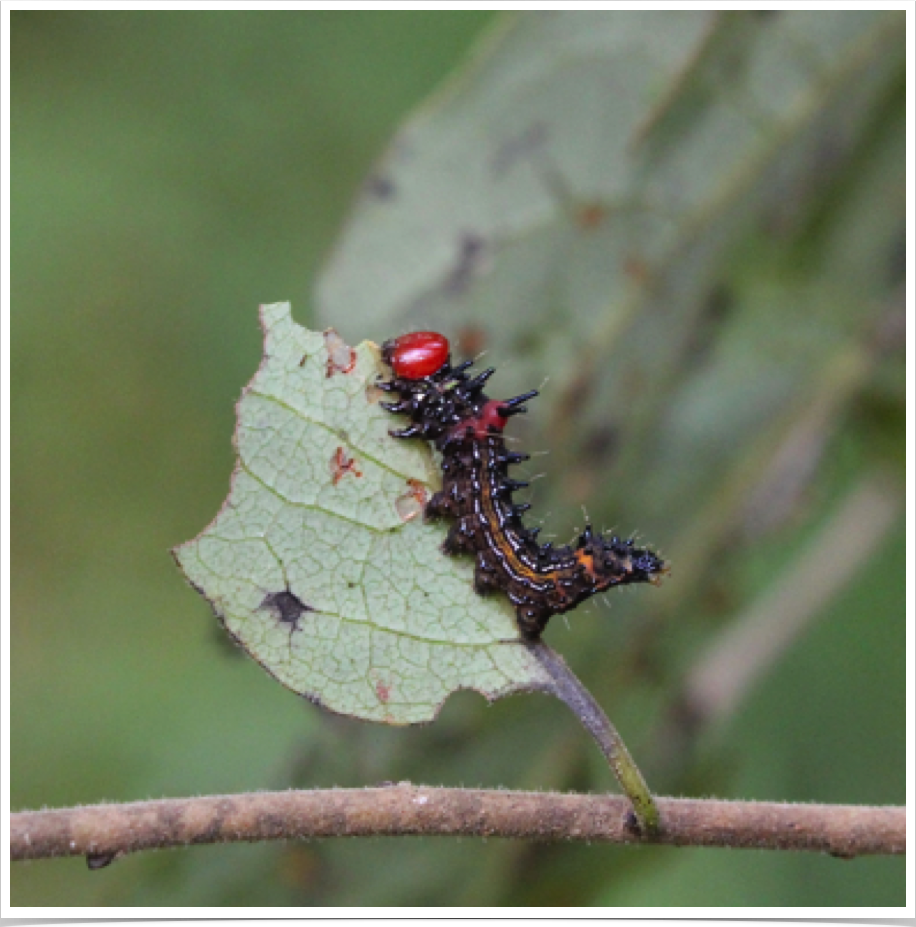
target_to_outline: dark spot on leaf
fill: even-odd
[[[444,291],[453,294],[458,294],[466,290],[475,277],[479,274],[486,259],[486,240],[474,233],[466,233],[461,236],[459,243],[458,256],[454,267],[444,283]]]
[[[303,354],[303,355],[299,362],[299,367],[304,367],[308,359],[308,354]]]
[[[378,174],[373,174],[367,179],[365,189],[368,194],[378,199],[385,200],[392,198],[396,192],[396,188],[392,179],[386,175]]]
[[[337,485],[344,476],[349,473],[358,478],[362,477],[362,472],[355,463],[354,459],[349,456],[343,447],[338,447],[332,457],[329,464],[333,485]]]
[[[516,135],[509,138],[499,145],[494,154],[492,161],[492,170],[495,175],[502,174],[511,168],[520,160],[530,157],[536,152],[543,147],[548,137],[548,129],[546,124],[542,122],[535,122]]]
[[[328,355],[326,376],[330,377],[336,374],[348,374],[355,368],[357,358],[355,350],[345,343],[338,333],[333,329],[327,329],[323,334]]]
[[[262,602],[260,607],[269,611],[282,623],[291,625],[295,628],[301,615],[306,612],[314,611],[314,609],[304,603],[287,588],[275,593],[269,593]]]

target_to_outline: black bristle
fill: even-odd
[[[539,394],[537,390],[532,390],[528,392],[507,400],[502,401],[501,405],[506,409],[514,409],[521,405],[530,399],[535,397]]]
[[[383,402],[379,403],[380,407],[391,413],[398,414],[410,411],[413,405],[410,400],[401,400],[396,402]]]
[[[392,437],[401,438],[411,438],[423,435],[425,430],[423,426],[418,424],[413,424],[403,429],[397,430],[390,430],[389,433]]]
[[[481,391],[488,380],[495,372],[495,368],[490,367],[473,378],[468,380],[462,387],[468,393],[476,393]]]

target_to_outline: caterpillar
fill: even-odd
[[[552,615],[569,611],[588,598],[611,587],[644,582],[656,584],[668,569],[663,559],[647,548],[636,547],[635,540],[597,533],[588,524],[573,545],[538,544],[538,528],[525,528],[521,517],[530,505],[513,503],[513,493],[529,484],[509,478],[508,468],[529,459],[529,455],[508,450],[502,433],[512,416],[528,411],[524,404],[537,395],[536,389],[507,400],[490,400],[483,389],[495,370],[491,367],[471,377],[472,360],[452,367],[448,340],[438,333],[421,331],[390,339],[381,346],[382,361],[393,371],[391,380],[378,380],[379,389],[396,395],[395,401],[381,403],[388,412],[409,416],[410,424],[389,434],[400,439],[419,438],[432,442],[441,453],[442,487],[426,504],[425,517],[453,519],[442,550],[451,555],[470,554],[476,556],[475,589],[480,595],[502,591],[516,609],[517,623],[524,640],[538,640]]]

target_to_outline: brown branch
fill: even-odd
[[[130,852],[195,844],[345,836],[464,836],[627,843],[656,843],[672,845],[815,851],[848,858],[866,854],[903,854],[905,850],[905,808],[740,802],[680,799],[657,799],[662,824],[660,833],[649,841],[632,830],[631,804],[624,796],[539,793],[421,787],[405,783],[390,787],[254,793],[22,812],[11,815],[11,859],[16,860],[83,855],[94,869]]]

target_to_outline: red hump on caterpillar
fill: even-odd
[[[539,638],[551,616],[569,611],[584,600],[613,586],[650,582],[655,584],[669,570],[664,561],[649,549],[636,547],[634,540],[596,534],[588,525],[574,546],[538,545],[535,530],[525,529],[520,517],[529,506],[512,504],[512,492],[527,485],[508,478],[508,467],[528,458],[524,455],[507,451],[502,433],[511,416],[527,411],[523,404],[538,394],[534,390],[509,400],[489,400],[482,388],[494,371],[489,368],[471,379],[466,372],[473,362],[451,366],[448,339],[434,332],[415,332],[384,342],[381,356],[394,373],[393,380],[379,380],[378,387],[397,396],[396,401],[381,404],[390,412],[409,416],[410,424],[390,434],[400,438],[418,437],[431,441],[442,453],[443,488],[426,504],[425,517],[454,519],[443,548],[449,554],[471,553],[476,557],[475,588],[481,594],[502,591],[515,607],[520,631],[527,640]]]

